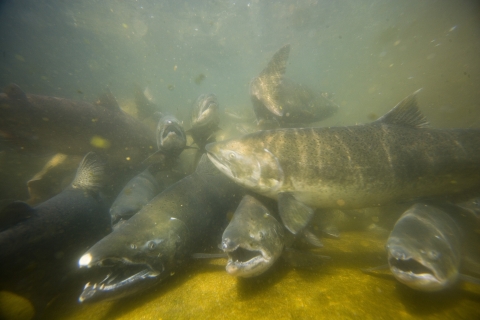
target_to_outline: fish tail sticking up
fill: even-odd
[[[104,179],[105,171],[105,163],[101,160],[97,154],[93,152],[89,152],[83,159],[78,167],[76,175],[72,183],[72,188],[77,188],[86,189],[94,191],[99,189],[102,185]]]

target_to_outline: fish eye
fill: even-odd
[[[136,245],[132,243],[130,246],[130,248],[134,250],[138,248],[137,247]]]
[[[438,251],[434,250],[430,250],[427,254],[428,258],[432,260],[437,260],[439,259],[441,255]]]
[[[231,159],[235,159],[236,158],[236,154],[233,152],[232,151],[229,155],[230,160]]]
[[[147,243],[147,247],[152,250],[156,247],[156,243],[154,241],[150,241]]]

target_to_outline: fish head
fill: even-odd
[[[192,128],[197,128],[209,126],[218,126],[220,121],[219,116],[219,106],[217,98],[214,94],[202,94],[196,101],[193,108],[192,117]]]
[[[394,228],[387,241],[386,247],[388,255],[388,261],[391,271],[397,280],[406,285],[416,290],[431,292],[441,290],[447,288],[457,281],[460,262],[460,248],[456,243],[455,239],[451,239],[448,234],[443,232],[439,226],[435,226],[433,221],[415,216],[404,215],[397,223]]]
[[[205,146],[208,156],[212,163],[222,172],[238,184],[262,194],[269,195],[273,195],[283,185],[284,179],[284,172],[276,156],[265,147],[261,137],[256,137],[254,134],[245,136],[241,138],[211,143]]]
[[[80,302],[88,301],[111,300],[121,298],[143,290],[154,285],[169,276],[172,269],[177,262],[185,258],[184,255],[188,229],[182,221],[172,217],[168,221],[158,222],[153,222],[139,214],[119,226],[110,234],[91,247],[79,260],[79,267],[83,267],[95,269],[105,276],[87,284],[79,298]]]
[[[245,196],[236,211],[231,221],[223,233],[220,247],[228,256],[226,271],[233,276],[245,277],[245,278],[257,276],[269,269],[280,256],[283,250],[284,242],[284,232],[283,227],[270,213],[265,207],[254,198],[250,196]]]
[[[177,155],[186,147],[186,135],[183,127],[181,123],[178,119],[171,115],[167,115],[160,118],[157,127],[157,145],[158,149],[166,153],[171,153]]]

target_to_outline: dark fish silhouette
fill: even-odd
[[[155,145],[155,134],[139,121],[125,113],[121,110],[112,94],[108,91],[94,104],[54,97],[26,94],[15,84],[10,84],[0,95],[0,133],[10,144],[27,151],[47,153],[52,152],[70,155],[83,155],[90,151],[94,151],[106,157],[110,163],[127,166],[143,161],[152,151]]]
[[[102,281],[95,283],[87,283],[79,299],[80,302],[108,299],[115,299],[141,291],[158,283],[169,276],[178,268],[189,259],[192,253],[201,249],[207,233],[212,233],[212,224],[232,206],[235,206],[239,198],[238,187],[218,171],[204,155],[198,166],[196,172],[175,183],[153,199],[136,214],[87,251],[79,260],[79,267],[103,267],[108,274]]]
[[[30,300],[36,308],[38,316],[47,305],[69,282],[74,280],[78,271],[76,263],[83,252],[97,241],[110,232],[111,228],[110,216],[108,212],[108,207],[99,195],[99,189],[103,182],[103,165],[94,153],[90,153],[85,156],[78,169],[75,178],[69,187],[54,197],[33,208],[22,202],[14,202],[4,207],[0,214],[3,218],[7,216],[14,219],[2,219],[3,225],[0,234],[0,290],[10,291],[20,295]]]

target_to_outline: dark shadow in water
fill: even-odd
[[[425,316],[431,314],[438,313],[455,307],[463,300],[472,300],[470,301],[480,302],[480,295],[468,291],[462,290],[460,285],[457,285],[447,290],[439,292],[422,292],[414,290],[400,283],[397,283],[396,288],[396,294],[409,313],[413,315]]]

